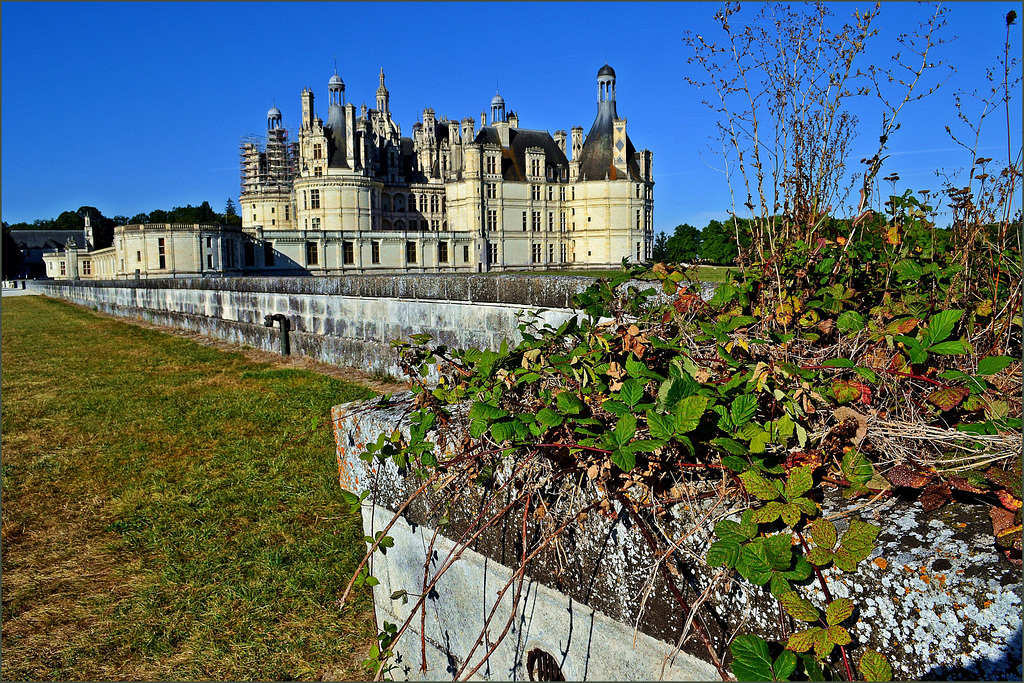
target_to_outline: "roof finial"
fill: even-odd
[[[337,58],[335,54],[335,75],[337,75]]]

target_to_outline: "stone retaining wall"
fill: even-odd
[[[1021,680],[1021,585],[1019,572],[995,551],[990,522],[983,506],[957,503],[926,513],[918,502],[896,496],[870,509],[868,520],[882,526],[876,549],[855,575],[830,567],[824,570],[834,597],[851,597],[857,606],[851,649],[855,656],[869,646],[887,655],[897,680]],[[671,656],[685,622],[655,567],[656,560],[622,508],[617,520],[590,514],[579,533],[567,535],[561,558],[553,551],[536,559],[511,632],[479,674],[497,680],[527,680],[526,658],[535,648],[550,653],[568,680],[716,680],[717,674],[700,639],[691,634],[678,654]],[[420,674],[419,616],[399,647],[402,666],[398,676],[421,680],[448,678],[462,664],[514,562],[518,521],[482,537],[438,584],[435,595],[428,600],[425,633],[429,671]],[[362,509],[365,534],[379,532],[418,483],[400,476],[392,462],[370,465],[358,457],[368,443],[398,427],[407,433],[408,396],[396,395],[390,408],[373,408],[373,402],[348,404],[333,409],[340,483],[348,491],[374,490]],[[373,574],[382,582],[373,589],[377,620],[402,624],[409,608],[389,598],[394,591],[420,592],[432,526],[428,503],[410,506],[390,532],[396,543],[385,556],[375,552]],[[737,629],[781,640],[778,603],[764,590],[723,577],[700,613],[720,655]],[[706,508],[679,506],[657,523],[671,539],[681,539],[679,555],[687,559],[674,567],[692,605],[718,572],[699,561],[708,547],[710,524],[699,523]],[[448,513],[452,523],[430,564],[433,573],[460,533],[458,519],[478,515],[480,500],[471,499]],[[824,515],[833,517],[841,534],[849,522],[841,517],[851,504],[836,496],[823,502]],[[825,604],[817,583],[799,589],[819,606]],[[494,642],[512,608],[508,604],[491,627]]]
[[[47,281],[35,283],[38,292],[115,315],[181,328],[271,352],[280,350],[279,329],[264,327],[264,315],[283,314],[291,321],[290,352],[337,365],[400,374],[390,342],[423,333],[432,334],[436,343],[462,348],[473,347],[497,350],[503,340],[519,341],[519,316],[522,311],[542,310],[541,320],[557,326],[572,315],[571,298],[594,281],[591,277],[515,275],[405,275],[401,276],[210,278],[170,279],[132,281]]]

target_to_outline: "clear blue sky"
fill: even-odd
[[[700,103],[701,95],[686,83],[688,53],[682,38],[686,29],[711,37],[722,35],[711,20],[718,3],[34,3],[5,3],[2,8],[2,218],[9,223],[52,217],[88,204],[111,216],[209,202],[219,211],[239,194],[238,143],[243,134],[265,132],[267,111],[276,100],[288,127],[299,123],[301,89],[312,88],[318,114],[326,119],[327,83],[336,62],[350,103],[372,106],[380,67],[385,68],[393,115],[406,136],[426,106],[449,118],[480,117],[497,87],[524,127],[553,131],[579,125],[588,131],[596,113],[596,72],[606,61],[616,69],[618,110],[636,147],[654,151],[656,229],[670,231],[682,221],[700,227],[731,209],[727,184],[708,148],[715,117]],[[953,92],[987,87],[985,72],[1002,53],[1005,14],[1012,9],[1024,16],[1020,2],[951,3],[949,35],[958,39],[934,54],[953,63],[959,72],[925,103],[908,106],[882,175],[895,170],[901,176],[900,189],[937,189],[936,168],[960,169],[971,160],[950,141],[942,127],[955,123]],[[890,50],[897,32],[909,29],[928,9],[909,3],[885,3],[875,44],[882,53]],[[869,101],[850,161],[872,154],[881,115]],[[1005,157],[1006,123],[994,119],[982,142],[982,155]],[[1019,97],[1011,107],[1013,144],[1020,149],[1021,110]],[[828,6],[839,19],[871,4],[836,3]],[[1012,29],[1012,54],[1021,57],[1021,22]],[[758,4],[746,2],[741,16],[755,13]]]

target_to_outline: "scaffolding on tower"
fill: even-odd
[[[298,144],[288,141],[288,130],[282,127],[268,130],[267,137],[254,134],[247,135],[242,138],[239,147],[239,153],[241,177],[241,195],[278,192],[290,192],[297,168]]]

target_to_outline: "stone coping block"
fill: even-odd
[[[982,507],[956,503],[928,513],[917,502],[896,496],[872,508],[866,519],[882,526],[875,550],[853,575],[830,567],[824,570],[832,596],[853,598],[856,608],[850,650],[856,659],[866,646],[886,654],[897,680],[1021,680],[1021,585],[1019,572],[995,551],[989,518]],[[563,551],[538,555],[528,571],[529,583],[506,644],[476,675],[497,680],[528,679],[528,657],[535,649],[550,653],[568,680],[709,680],[718,678],[704,645],[692,633],[673,658],[685,621],[654,565],[657,561],[622,508],[617,520],[591,514],[578,532],[564,536]],[[483,616],[514,565],[518,521],[486,533],[450,570],[427,605],[426,633],[428,673],[421,674],[420,634],[407,632],[397,649],[401,656],[400,675],[415,679],[451,678],[480,632]],[[700,614],[721,657],[736,629],[782,640],[778,604],[767,591],[731,577],[702,564],[712,525],[700,522],[708,507],[677,505],[658,525],[667,536],[678,541],[681,560],[673,567],[690,605],[713,583]],[[394,395],[388,407],[376,407],[374,401],[337,405],[333,411],[340,485],[351,492],[374,490],[363,506],[363,524],[368,536],[380,530],[418,483],[398,472],[393,463],[364,462],[358,455],[382,433],[399,429],[407,434],[410,394]],[[409,507],[391,531],[397,543],[385,556],[374,553],[374,575],[382,582],[373,589],[377,622],[403,620],[409,608],[389,599],[394,590],[418,593],[433,527],[428,499]],[[452,523],[435,549],[443,559],[471,515],[476,515],[483,498],[470,496],[448,514]],[[824,516],[843,515],[852,505],[837,496],[824,500]],[[825,604],[817,582],[798,588],[819,606]],[[492,639],[500,633],[506,618],[496,617],[490,628]],[[849,519],[834,518],[841,534]],[[539,610],[546,620],[535,623]]]

